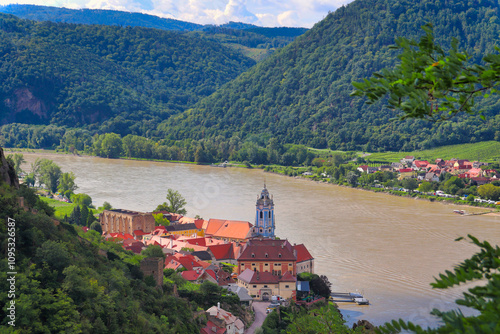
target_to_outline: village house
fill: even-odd
[[[244,334],[244,325],[241,320],[230,313],[224,310],[220,306],[219,302],[218,305],[210,308],[206,311],[208,320],[206,327],[202,328],[200,332],[202,334]]]
[[[101,227],[104,233],[126,233],[130,234],[137,230],[140,230],[146,233],[154,232],[155,226],[155,220],[151,213],[143,213],[134,211],[119,209],[114,209],[112,210],[104,210],[99,216]]]
[[[399,170],[399,175],[398,179],[401,180],[408,178],[415,178],[417,175],[416,171],[411,168],[405,168]]]
[[[365,165],[362,165],[360,166],[356,169],[362,173],[366,173],[369,174],[374,173],[378,171],[378,167],[373,167]]]
[[[213,263],[218,264],[223,262],[232,264],[237,266],[237,261],[236,259],[237,255],[235,251],[236,245],[233,243],[226,243],[228,244],[212,245],[208,246],[208,250],[209,249],[213,255]]]
[[[411,166],[413,162],[415,159],[415,157],[413,156],[405,156],[404,158],[400,160],[401,163],[407,166]]]
[[[414,160],[412,164],[412,167],[413,169],[418,171],[425,170],[428,165],[429,165],[429,162],[427,161]]]

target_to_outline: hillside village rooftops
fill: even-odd
[[[197,228],[195,224],[193,223],[189,223],[185,224],[172,224],[170,225],[165,227],[165,230],[169,232],[173,232],[191,230],[196,230]]]
[[[207,224],[205,235],[211,235],[218,238],[223,238],[238,239],[242,240],[247,238],[250,236],[253,226],[252,224],[246,221],[227,220],[215,219],[210,219]]]

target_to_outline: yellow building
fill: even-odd
[[[247,289],[250,296],[251,296],[256,300],[261,300],[265,301],[270,300],[272,295],[278,295],[286,299],[292,297],[294,290],[295,292],[296,279],[290,272],[286,272],[283,276],[276,276],[269,272],[260,272],[249,269],[245,269],[238,277],[238,281],[237,284]]]

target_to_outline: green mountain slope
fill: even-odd
[[[237,22],[230,22],[220,26],[208,25],[202,25],[144,14],[110,10],[82,9],[71,9],[45,6],[12,4],[0,7],[0,12],[14,15],[21,18],[38,21],[46,21],[83,24],[93,24],[152,28],[164,30],[188,32],[197,32],[196,36],[222,43],[259,62],[274,52],[276,48],[283,47],[305,32],[307,28],[288,28],[284,27],[276,28],[259,27],[254,25]]]
[[[310,30],[279,52],[229,83],[209,97],[199,102],[195,108],[165,122],[159,129],[168,129],[171,138],[198,138],[220,135],[227,137],[237,135],[242,138],[253,138],[264,143],[267,138],[278,137],[282,142],[306,144],[319,148],[381,150],[410,150],[444,145],[454,143],[500,139],[498,128],[500,124],[498,98],[479,105],[486,109],[487,122],[471,117],[460,117],[449,122],[433,124],[422,121],[393,122],[389,120],[397,115],[392,111],[385,109],[383,103],[367,106],[362,99],[348,97],[353,88],[351,81],[359,81],[376,71],[395,64],[395,53],[386,47],[393,44],[395,36],[416,37],[421,34],[421,26],[428,22],[433,22],[438,41],[448,45],[452,37],[456,37],[475,61],[479,61],[485,52],[493,52],[495,44],[500,44],[499,5],[497,1],[485,0],[475,2],[460,0],[435,1],[431,0],[357,0],[329,15]]]
[[[201,98],[209,95],[222,85],[254,65],[254,61],[218,43],[173,32],[134,27],[92,26],[20,20],[13,16],[0,13],[0,120],[0,124],[18,122],[32,124],[52,124],[112,131],[124,134],[129,133],[144,134],[162,120],[191,106]]]
[[[0,7],[0,12],[8,14],[12,14],[21,18],[38,21],[48,21],[69,23],[82,24],[92,24],[140,27],[152,28],[165,30],[188,31],[203,30],[203,25],[166,18],[161,18],[156,16],[139,13],[127,12],[112,10],[90,9],[72,9],[46,6],[28,5],[12,4]]]

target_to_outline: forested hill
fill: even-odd
[[[239,22],[229,22],[220,26],[212,25],[203,25],[145,14],[112,10],[88,9],[73,9],[32,5],[12,4],[0,7],[0,12],[14,15],[21,18],[38,21],[46,21],[81,24],[89,24],[142,27],[189,33],[196,32],[195,36],[215,41],[229,46],[258,61],[273,53],[275,49],[285,46],[309,29],[292,27],[278,27],[274,28],[262,27]]]
[[[90,9],[72,9],[46,6],[28,5],[13,4],[0,7],[0,12],[12,14],[21,18],[38,21],[48,21],[69,23],[84,24],[116,25],[121,26],[135,26],[165,30],[190,31],[202,30],[205,26],[203,25],[166,18],[161,18],[156,16],[139,13],[127,12],[112,10]]]
[[[282,142],[305,144],[320,148],[329,146],[334,149],[397,150],[408,150],[438,146],[454,143],[500,139],[500,123],[498,98],[494,98],[485,105],[487,122],[474,117],[458,118],[453,121],[436,124],[420,121],[394,122],[390,121],[396,114],[381,103],[369,106],[362,99],[349,97],[353,89],[351,82],[358,81],[385,67],[393,66],[396,60],[394,51],[388,49],[397,36],[416,37],[422,34],[421,26],[430,21],[434,26],[438,42],[449,43],[452,37],[458,38],[461,46],[477,61],[487,52],[494,52],[494,45],[500,45],[499,5],[497,1],[489,0],[474,1],[460,0],[435,1],[431,0],[357,0],[333,12],[294,42],[197,104],[195,108],[165,122],[162,127],[173,138],[196,138],[219,135],[229,137],[233,135],[264,142],[267,138],[276,137]]]
[[[69,24],[21,20],[11,15],[0,14],[0,124],[17,122],[32,124],[52,124],[76,127],[87,127],[105,132],[133,133],[144,135],[161,121],[192,106],[201,98],[209,95],[225,83],[233,79],[256,63],[237,52],[218,43],[173,32],[135,27],[125,27]]]

